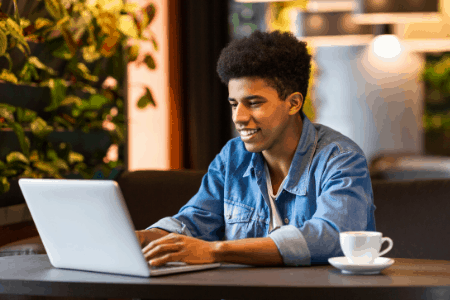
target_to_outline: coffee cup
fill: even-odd
[[[393,246],[393,241],[388,237],[382,237],[382,232],[366,231],[350,231],[346,232],[340,232],[340,244],[344,254],[352,264],[373,264],[376,258],[385,254],[391,250]],[[382,244],[387,241],[389,243],[388,247],[384,251],[380,252]]]

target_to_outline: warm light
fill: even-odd
[[[445,52],[450,51],[450,39],[438,38],[433,38],[429,39],[406,39],[402,41],[402,42],[409,51],[414,52]]]
[[[380,80],[390,80],[388,76],[397,76],[401,73],[404,79],[416,76],[417,70],[418,60],[420,60],[420,55],[415,54],[410,51],[407,43],[393,35],[379,35],[372,40],[369,44],[361,61],[364,68],[370,75],[372,78],[376,78]]]
[[[373,42],[373,50],[374,54],[378,56],[379,58],[384,59],[390,60],[395,59],[402,53],[403,48],[398,38],[394,35],[380,35],[375,38]]]
[[[251,3],[268,2],[280,2],[291,1],[295,1],[293,0],[235,0],[235,2],[247,3]]]
[[[153,45],[149,42],[140,42],[141,49],[145,52],[151,52],[158,64],[157,70],[149,70],[140,66],[135,62],[128,64],[128,107],[128,171],[145,170],[167,170],[171,168],[170,154],[171,139],[170,130],[170,105],[169,82],[169,41],[167,37],[169,33],[169,22],[168,1],[164,0],[152,0],[152,2],[158,9],[154,20],[151,25],[151,30],[158,42],[158,51],[153,52]],[[144,109],[138,109],[137,103],[142,94],[142,86],[149,86],[158,106]],[[126,2],[135,2],[142,6],[146,4],[148,0],[129,0]]]
[[[355,8],[357,4],[353,0],[349,1],[333,1],[327,0],[329,1],[321,0],[320,1],[314,0],[310,0],[312,1],[308,1],[307,5],[306,10],[310,12],[334,12],[353,11]]]

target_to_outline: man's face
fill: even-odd
[[[257,78],[246,78],[234,79],[230,80],[228,85],[229,95],[229,101],[232,108],[232,118],[235,125],[247,150],[251,152],[260,152],[274,150],[282,146],[286,138],[286,130],[289,123],[289,111],[291,106],[289,102],[280,99],[276,90],[266,84],[265,80]]]

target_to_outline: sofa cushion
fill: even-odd
[[[374,203],[376,207],[375,214],[377,231],[383,232],[383,236],[392,237],[394,244],[393,249],[384,256],[393,257],[450,260],[450,255],[449,251],[450,241],[446,235],[450,230],[450,224],[448,217],[450,210],[450,179],[435,179],[433,180],[393,181],[373,181]]]
[[[124,172],[117,180],[122,192],[135,227],[138,231],[144,229],[164,217],[171,216],[177,213],[182,206],[193,196],[198,192],[202,179],[206,171],[180,170],[161,171],[159,170],[146,170],[144,171]]]
[[[38,232],[35,225],[33,221],[25,221],[23,222],[17,223],[0,226],[0,247],[7,244],[20,240],[33,237],[38,236]]]

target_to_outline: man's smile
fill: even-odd
[[[255,136],[260,129],[240,129],[238,131],[240,135],[242,140],[248,140]]]

